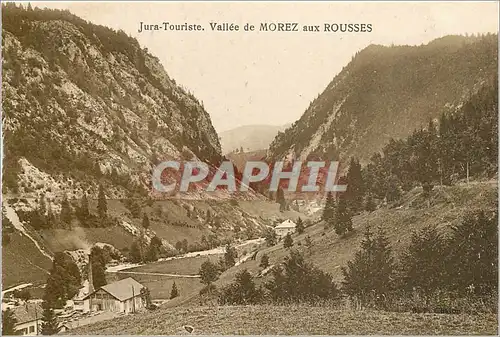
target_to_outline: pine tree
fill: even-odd
[[[145,257],[145,262],[153,262],[158,260],[158,256],[159,252],[158,246],[151,240],[150,244],[147,250]]]
[[[78,291],[81,285],[81,277],[79,269],[74,260],[68,255],[62,252],[59,252],[54,255],[54,259],[52,263],[52,267],[45,287],[44,296],[44,300],[49,306],[58,308],[63,306],[67,300],[72,298]]]
[[[437,155],[438,157],[437,140],[438,142],[436,128],[431,118],[428,124],[427,130],[422,130],[419,134],[421,137],[420,141],[416,146],[416,152],[419,159],[417,169],[417,178],[421,183],[425,194],[428,194],[432,190],[438,176],[439,170],[437,166],[438,161]]]
[[[232,283],[223,288],[219,297],[219,303],[221,304],[238,305],[255,304],[259,302],[262,297],[262,290],[257,288],[251,274],[250,274],[246,268],[236,274],[235,278],[235,282]]]
[[[346,197],[342,195],[339,199],[337,206],[335,210],[335,221],[334,226],[336,234],[341,236],[348,232],[352,231],[353,227],[350,210],[349,210]]]
[[[101,183],[99,186],[98,200],[97,211],[98,209],[98,214],[101,219],[105,219],[107,215],[107,202],[105,194],[103,185]]]
[[[144,262],[154,262],[158,260],[158,252],[156,248],[152,246],[148,246],[147,250],[144,257]]]
[[[264,237],[265,235],[265,240],[268,246],[274,246],[277,242],[277,236],[274,230],[270,228],[268,228],[265,232]]]
[[[40,229],[44,229],[49,228],[46,215],[47,211],[47,208],[45,200],[45,196],[41,195],[40,194],[40,198],[38,207],[35,213],[35,219],[33,219],[34,224],[33,224],[35,228]]]
[[[301,234],[303,233],[305,229],[304,224],[301,218],[299,217],[297,221],[296,227],[297,233]]]
[[[380,229],[375,237],[368,227],[361,245],[361,249],[355,255],[354,259],[348,262],[346,267],[342,267],[342,272],[344,277],[343,286],[345,292],[349,295],[354,296],[363,301],[373,300],[376,296],[385,294],[392,289],[395,269],[394,261],[388,239],[383,231]]]
[[[172,286],[171,292],[170,295],[170,299],[171,299],[175,298],[179,296],[179,292],[176,284],[175,281]]]
[[[276,196],[276,200],[277,202],[280,206],[280,211],[282,212],[286,210],[286,202],[283,189],[280,187],[278,187]]]
[[[152,303],[151,296],[149,288],[145,287],[142,287],[140,291],[140,295],[142,300],[145,305],[146,308],[148,309],[152,307]]]
[[[50,202],[48,202],[47,207],[46,226],[46,228],[51,228],[55,227],[56,223],[56,219],[52,209],[52,206]]]
[[[162,249],[163,245],[162,241],[161,240],[158,236],[154,236],[151,240],[150,245],[154,247],[159,251]]]
[[[94,246],[91,250],[90,257],[92,264],[92,268],[93,284],[95,290],[107,284],[105,273],[106,267],[106,263],[104,255],[102,250],[99,246]]]
[[[369,212],[372,212],[376,210],[376,204],[374,200],[373,196],[371,193],[367,193],[365,197],[364,205],[364,209]]]
[[[269,258],[267,254],[264,254],[261,258],[260,265],[258,266],[264,269],[268,267],[269,265]]]
[[[63,225],[67,228],[71,228],[72,214],[69,202],[67,196],[65,195],[61,203],[61,211],[60,218]]]
[[[138,245],[137,241],[134,241],[131,246],[129,253],[131,262],[136,263],[142,262],[142,259],[141,252]]]
[[[215,264],[209,260],[207,260],[201,265],[199,273],[201,283],[206,285],[205,289],[207,290],[210,295],[213,287],[214,287],[213,284],[219,277],[220,272],[219,269],[216,264]]]
[[[333,224],[333,222],[335,214],[335,202],[333,198],[332,192],[328,192],[326,198],[325,206],[324,207],[322,216],[322,220],[326,222],[328,225]]]
[[[203,249],[211,249],[210,244],[206,236],[204,235],[202,235],[201,239],[200,243],[201,241],[201,247],[202,245]]]
[[[236,259],[238,256],[236,249],[233,247],[228,243],[226,246],[224,257],[224,261],[226,269],[234,266],[236,262]]]
[[[464,218],[461,224],[453,228],[453,235],[449,243],[450,251],[446,259],[447,275],[447,286],[453,290],[464,293],[469,287],[473,287],[474,294],[496,294],[498,290],[498,210],[492,213],[487,213],[483,210],[469,212]]]
[[[309,252],[311,252],[313,244],[311,239],[309,235],[307,235],[305,239],[305,243],[307,248],[308,248]]]
[[[55,217],[54,212],[52,209],[52,205],[49,201],[47,204],[47,228],[52,228],[56,227],[57,222],[56,215]]]
[[[17,320],[14,315],[13,311],[9,308],[7,308],[2,314],[2,335],[6,336],[10,335],[14,335],[19,334],[15,330],[15,325],[17,324]]]
[[[43,335],[55,335],[59,333],[60,329],[60,328],[57,321],[57,317],[54,312],[53,308],[47,303],[44,302],[43,308],[44,308],[42,316],[41,333]]]
[[[293,245],[293,240],[290,234],[291,233],[287,233],[284,240],[284,248],[291,248]]]
[[[409,245],[403,253],[401,259],[400,275],[401,285],[405,290],[411,291],[415,288],[424,293],[430,293],[438,289],[445,282],[446,258],[441,258],[447,255],[447,249],[445,240],[435,227],[427,227],[419,231],[412,233],[411,241]]]
[[[272,273],[273,279],[266,283],[265,286],[269,291],[269,297],[273,300],[279,303],[302,302],[307,301],[308,302],[317,303],[319,299],[335,299],[339,293],[337,286],[332,280],[332,276],[324,272],[313,265],[307,262],[302,254],[295,250],[291,250],[289,257],[286,257],[284,263],[272,269]]]
[[[350,163],[347,175],[347,186],[346,197],[348,201],[348,207],[353,211],[351,212],[356,212],[362,209],[363,204],[362,204],[365,192],[364,189],[362,174],[361,170],[361,166],[358,160],[352,157]]]
[[[10,236],[13,232],[13,226],[9,219],[2,213],[2,243],[4,247],[8,245],[9,244],[11,240],[11,236]]]
[[[143,228],[148,229],[150,226],[150,222],[148,217],[146,213],[144,213],[142,223]]]
[[[90,219],[89,204],[86,193],[84,193],[81,200],[80,208],[80,212],[81,220],[83,220],[84,221]]]
[[[401,193],[399,185],[399,180],[396,175],[392,175],[388,180],[388,182],[386,190],[386,194],[385,196],[388,202],[391,202],[399,200],[401,196]]]

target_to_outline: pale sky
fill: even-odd
[[[211,117],[215,128],[219,132],[239,126],[251,124],[266,124],[279,125],[293,122],[301,116],[309,104],[348,63],[356,52],[372,43],[385,45],[396,44],[418,45],[449,34],[498,32],[498,2],[287,2],[126,2],[117,3],[77,2],[31,2],[35,6],[67,9],[79,16],[94,23],[120,29],[137,38],[141,45],[159,58],[169,75],[200,99]],[[246,22],[259,26],[261,22],[297,22],[300,28],[304,25],[320,25],[322,30],[324,23],[370,23],[373,30],[369,33],[295,32],[245,32],[241,30]],[[141,21],[147,23],[161,23],[165,21],[178,24],[201,24],[206,30],[201,32],[163,31],[137,33]],[[210,30],[210,22],[225,22],[239,24],[240,32],[216,32]]]

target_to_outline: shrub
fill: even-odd
[[[269,265],[269,258],[267,254],[264,254],[261,258],[260,265],[258,266],[264,269],[268,267]]]
[[[255,304],[259,303],[263,297],[263,293],[261,289],[257,289],[252,277],[248,271],[249,270],[245,269],[236,274],[235,282],[221,289],[219,296],[219,303],[221,304],[238,305]]]
[[[331,276],[312,265],[306,262],[302,254],[293,250],[285,260],[283,266],[275,267],[272,271],[273,279],[265,284],[265,288],[269,290],[270,299],[279,303],[302,302],[309,302],[314,303],[320,300],[328,300],[335,299],[339,296],[339,291]]]
[[[435,227],[427,227],[417,232],[413,232],[410,244],[401,256],[399,281],[404,290],[409,291],[417,289],[422,292],[427,293],[433,292],[446,282],[445,278],[446,262],[444,258],[447,249],[445,240]]]
[[[395,267],[389,242],[384,232],[380,229],[375,238],[368,228],[361,244],[361,249],[355,255],[353,260],[348,262],[347,267],[343,267],[342,270],[344,276],[343,287],[344,291],[349,295],[353,296],[366,303],[386,294],[392,289],[394,276]]]
[[[283,245],[284,245],[284,248],[291,248],[293,245],[293,240],[289,232],[285,237]]]
[[[446,260],[447,272],[448,276],[446,282],[450,289],[463,294],[471,292],[477,295],[493,293],[497,293],[498,285],[498,212],[496,211],[492,214],[488,214],[482,210],[478,210],[466,215],[461,224],[453,228],[454,232],[452,237],[449,243],[450,251]]]

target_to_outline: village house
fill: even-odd
[[[145,287],[131,277],[109,284],[103,286],[85,296],[83,299],[84,312],[108,311],[112,312],[127,313],[135,312],[146,306],[142,297],[141,290]]]
[[[288,233],[292,234],[294,233],[296,228],[296,224],[292,221],[288,219],[287,220],[283,222],[274,228],[277,237],[280,238],[285,237]]]
[[[17,321],[14,328],[20,335],[32,336],[33,335],[39,335],[41,331],[41,326],[43,309],[39,303],[26,303],[12,308],[13,314]]]

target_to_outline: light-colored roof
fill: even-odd
[[[296,226],[296,224],[292,221],[288,219],[277,226],[274,228],[295,228]]]
[[[14,316],[17,320],[17,324],[24,323],[36,320],[36,319],[41,320],[43,310],[40,303],[28,303],[26,304],[22,304],[16,307],[12,308]]]
[[[124,301],[133,297],[140,295],[141,290],[144,286],[131,277],[112,283],[105,285],[85,297],[85,299],[100,289],[105,291],[120,301]]]

